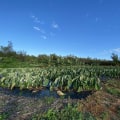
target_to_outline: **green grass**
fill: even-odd
[[[108,87],[107,90],[107,92],[115,96],[116,96],[120,97],[120,89],[116,88],[114,88]]]
[[[0,120],[6,120],[9,116],[9,114],[7,113],[0,113]]]
[[[69,104],[67,105],[69,106],[67,106],[63,109],[59,111],[53,110],[54,109],[49,109],[46,113],[42,114],[37,114],[33,116],[31,120],[97,120],[89,113],[83,113],[78,111],[76,107]]]
[[[109,93],[114,96],[120,97],[120,84],[119,80],[110,80],[106,83],[105,87],[106,85],[106,92]]]

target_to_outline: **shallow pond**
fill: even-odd
[[[87,96],[92,94],[92,92],[90,91],[84,91],[79,93],[75,92],[65,92],[65,95],[63,96],[59,96],[57,93],[57,91],[51,91],[48,89],[43,89],[34,93],[32,92],[34,91],[26,89],[22,90],[18,89],[20,88],[15,88],[12,90],[5,88],[0,87],[0,92],[4,93],[5,94],[13,95],[17,96],[21,96],[35,98],[40,98],[47,97],[62,98],[60,97],[65,98],[78,99],[82,99],[87,97]]]

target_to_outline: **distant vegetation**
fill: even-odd
[[[27,53],[24,51],[16,51],[13,49],[13,45],[11,41],[8,41],[8,45],[6,46],[0,46],[0,67],[39,67],[56,66],[61,66],[78,65],[96,65],[109,66],[120,65],[120,60],[117,54],[114,53],[111,55],[112,61],[110,60],[104,60],[88,58],[82,58],[71,55],[65,56],[59,56],[55,54],[45,55],[47,54],[40,54],[37,56],[25,54]]]
[[[120,59],[118,55],[114,53],[111,54],[111,60],[104,60],[88,58],[80,58],[72,55],[64,56],[59,56],[55,54],[45,55],[47,54],[41,54],[37,56],[32,55],[28,55],[25,51],[15,51],[13,48],[13,44],[9,41],[7,46],[0,46],[0,96],[2,96],[2,99],[0,99],[0,107],[2,112],[0,114],[0,120],[7,119],[22,119],[39,120],[54,120],[61,119],[66,120],[70,119],[98,120],[118,120],[120,117],[120,105],[119,101],[120,93]],[[50,94],[53,95],[52,92],[56,93],[54,97],[48,96],[43,97],[42,95],[45,90],[49,90]],[[81,98],[74,98],[80,94]],[[45,92],[46,96],[49,92]],[[89,96],[85,92],[90,93]],[[56,98],[56,94],[60,96]],[[31,94],[25,94],[29,92]],[[84,97],[87,95],[89,97]],[[36,98],[41,97],[42,98]]]

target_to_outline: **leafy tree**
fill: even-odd
[[[22,62],[24,62],[26,58],[26,56],[27,56],[25,51],[20,51],[18,52],[17,53],[17,58]]]
[[[49,60],[52,65],[58,65],[59,59],[58,61],[58,56],[55,54],[50,54],[50,59]]]
[[[49,60],[49,56],[45,55],[47,54],[41,54],[43,55],[38,55],[37,60],[38,58],[38,63],[45,64],[45,65],[48,64]]]
[[[11,41],[8,41],[8,45],[6,46],[0,46],[0,52],[4,53],[5,54],[12,52],[13,52],[13,46]]]
[[[120,63],[119,56],[117,54],[113,53],[112,53],[111,57],[115,65],[118,65]]]

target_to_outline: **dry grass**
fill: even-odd
[[[105,90],[107,90],[107,87],[114,86],[114,88],[117,87],[117,89],[120,89],[119,83],[120,85],[120,79],[119,81],[115,81],[114,84],[109,81],[111,83],[107,83],[103,85],[103,89],[100,91],[95,92],[95,93],[90,96],[87,97],[86,100],[80,100],[80,101],[79,105],[78,110],[84,112],[88,112],[92,114],[93,114],[94,117],[98,120],[120,120],[120,97],[113,94],[111,94]]]

